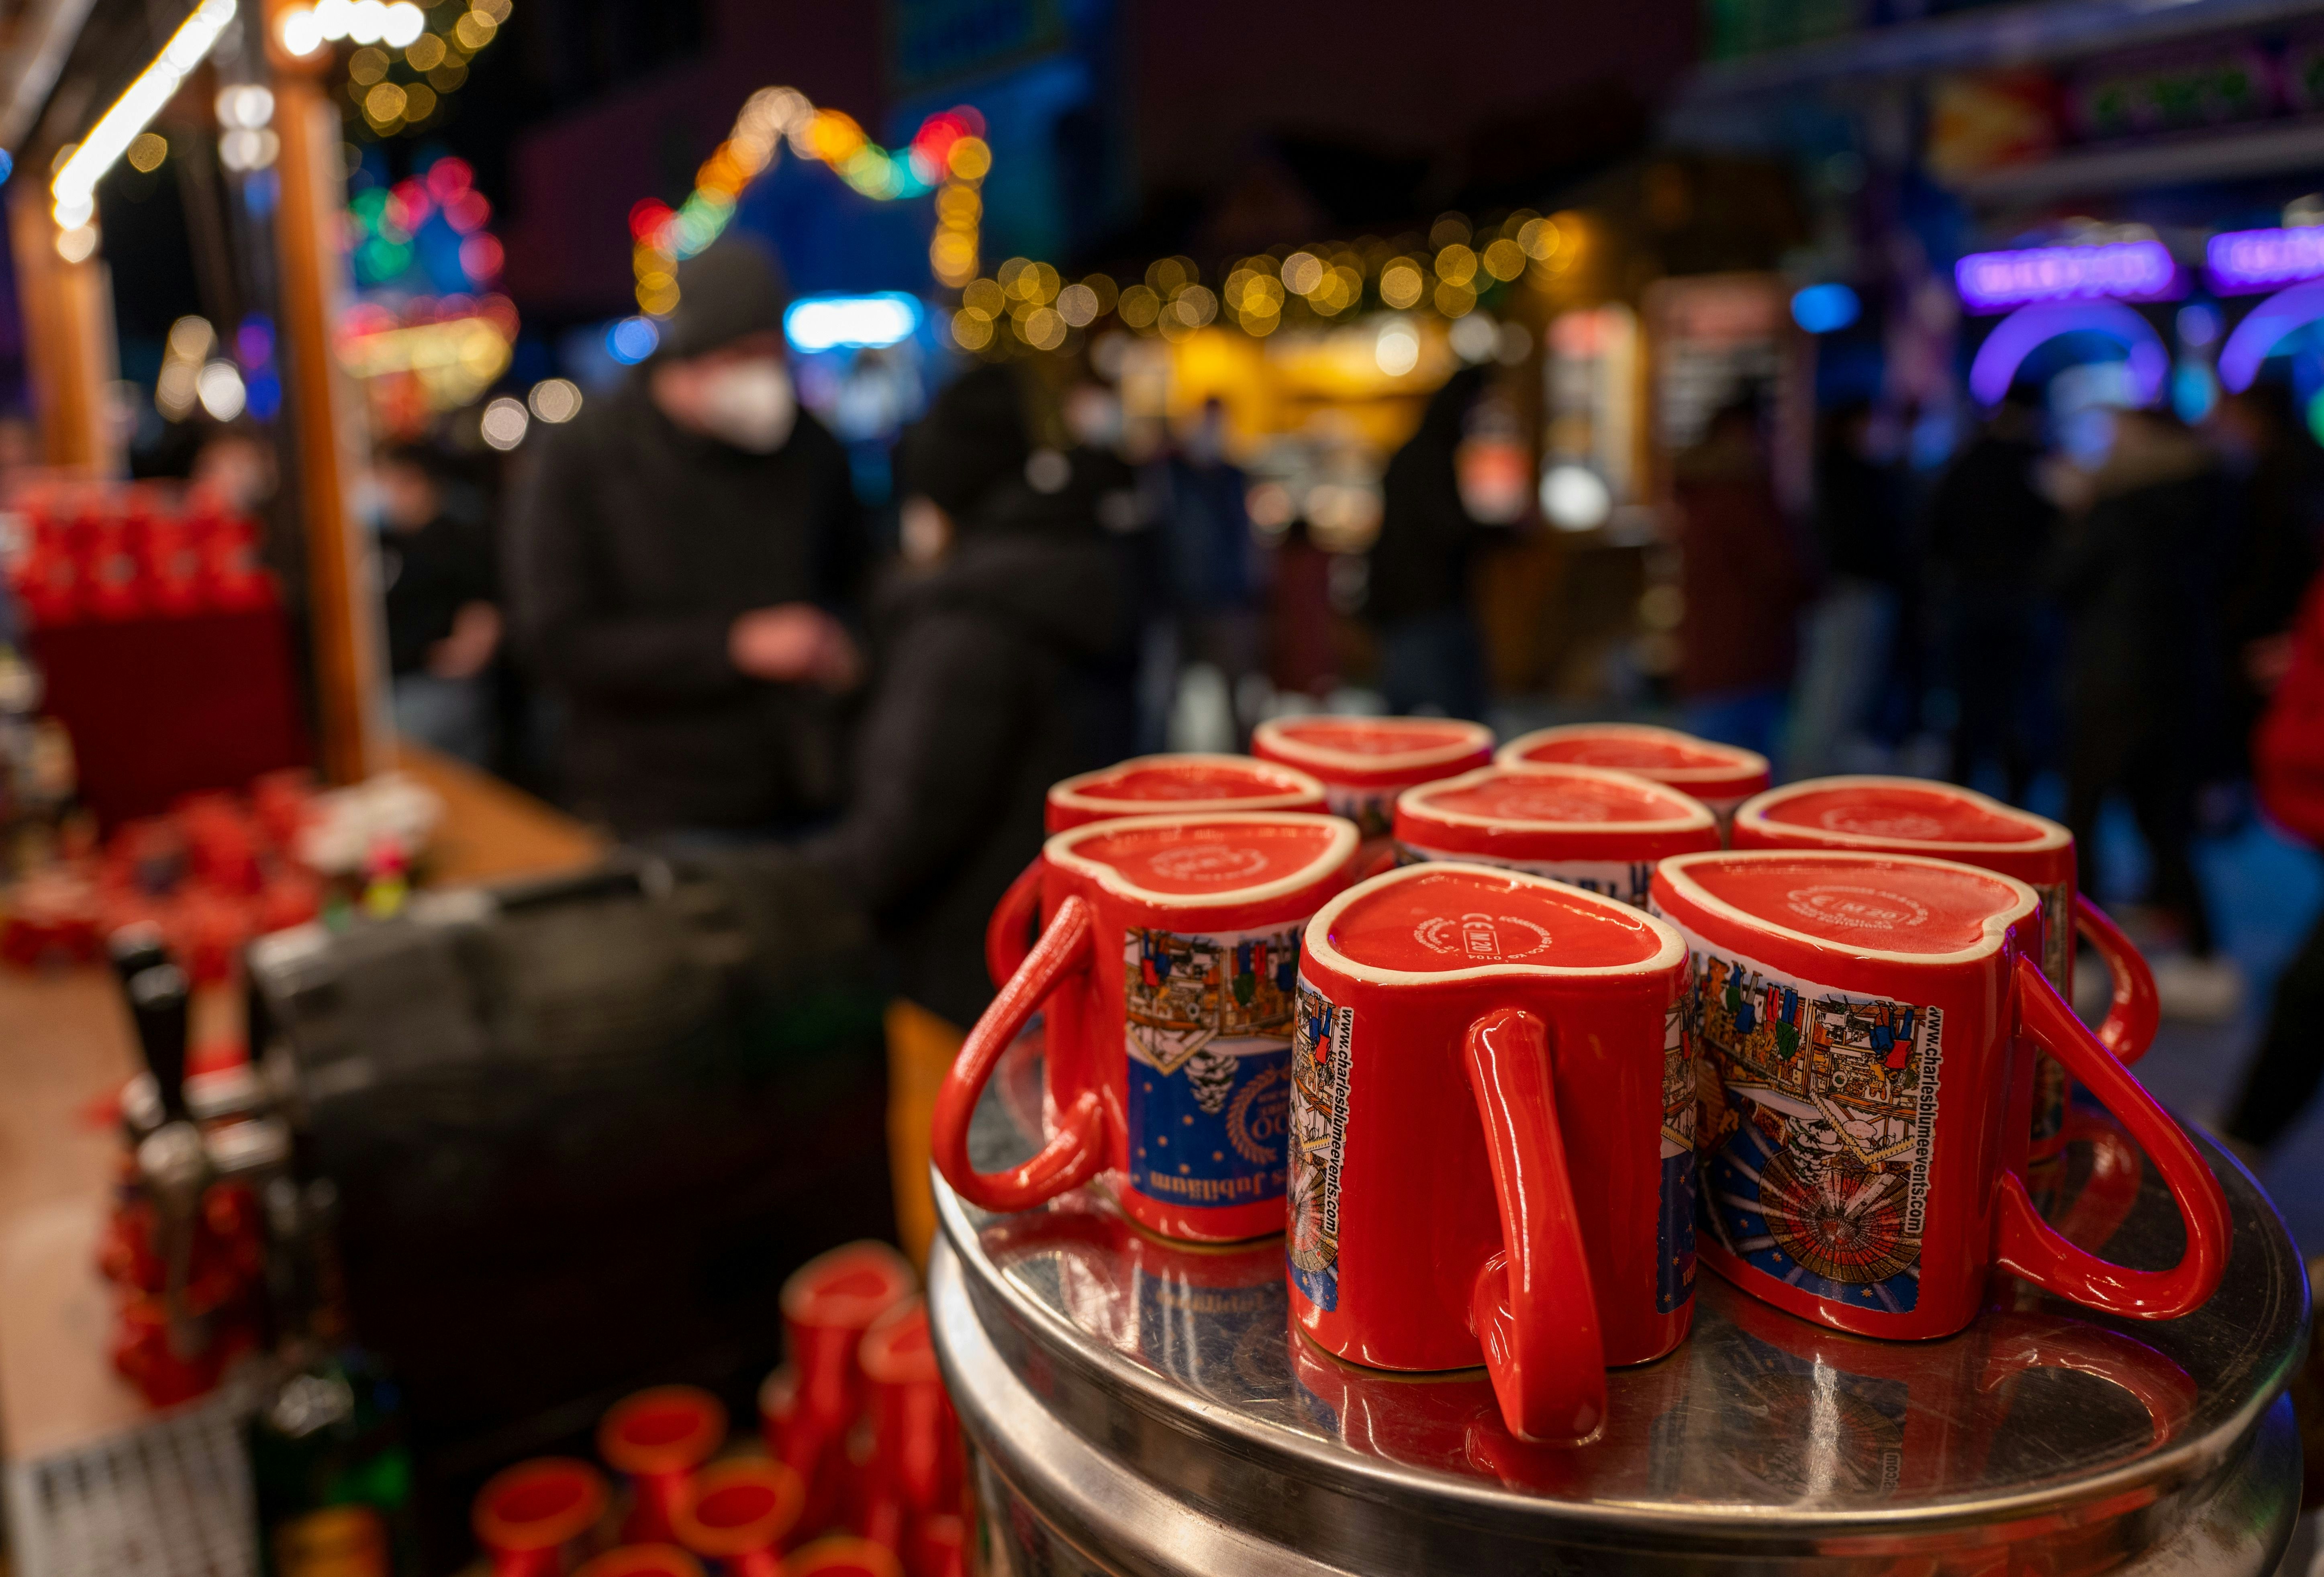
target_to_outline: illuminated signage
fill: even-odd
[[[825,296],[802,298],[788,307],[784,318],[786,337],[796,350],[810,353],[838,348],[878,348],[895,345],[909,337],[918,327],[922,313],[916,299],[896,291],[858,296]]]
[[[2215,290],[2221,294],[2254,293],[2324,276],[2324,226],[2230,232],[2214,235],[2207,242],[2206,271]]]
[[[1956,283],[1963,307],[1974,313],[1992,313],[2037,302],[2096,300],[2153,300],[2174,299],[2184,292],[2183,280],[2167,248],[2155,240],[2139,240],[2086,246],[2062,246],[1969,254],[1956,264]]]

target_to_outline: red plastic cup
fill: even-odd
[[[594,1526],[604,1508],[607,1491],[604,1477],[589,1464],[571,1458],[530,1459],[501,1472],[484,1485],[472,1508],[472,1528],[490,1556],[493,1577],[556,1577],[565,1565],[566,1547]]]
[[[866,1240],[842,1246],[811,1260],[786,1281],[780,1297],[795,1393],[776,1454],[802,1477],[807,1488],[807,1526],[820,1526],[835,1503],[844,1466],[844,1436],[863,1411],[864,1384],[856,1356],[863,1334],[881,1315],[914,1293],[911,1268],[887,1244]]]
[[[650,1543],[620,1545],[589,1560],[575,1573],[575,1577],[703,1577],[703,1566],[687,1551],[667,1544]]]
[[[964,1470],[956,1419],[936,1360],[924,1300],[915,1296],[889,1310],[865,1335],[859,1350],[859,1362],[869,1382],[874,1439],[872,1508],[893,1503],[902,1510],[892,1535],[883,1538],[883,1519],[875,1516],[864,1530],[867,1536],[901,1550],[903,1524],[928,1515],[957,1508]]]
[[[923,1517],[913,1529],[907,1553],[907,1567],[910,1577],[965,1577],[966,1523],[960,1515],[945,1514]]]
[[[785,1566],[787,1577],[905,1577],[904,1569],[894,1554],[868,1539],[844,1536],[830,1536],[816,1541],[794,1553]]]
[[[805,1486],[798,1474],[781,1463],[760,1458],[737,1458],[712,1464],[696,1476],[692,1500],[680,1508],[675,1520],[680,1540],[693,1554],[721,1562],[728,1577],[782,1577],[781,1544],[797,1525],[805,1503]]]
[[[692,1472],[715,1452],[725,1437],[725,1409],[712,1394],[693,1387],[671,1386],[641,1390],[616,1404],[603,1418],[597,1434],[598,1451],[607,1465],[630,1477],[635,1499],[623,1525],[623,1538],[636,1544],[670,1543],[677,1537],[675,1517],[692,1495]]]

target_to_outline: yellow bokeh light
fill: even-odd
[[[465,81],[468,69],[463,61],[448,60],[428,72],[428,80],[439,94],[455,92]]]
[[[1021,298],[1028,294],[1022,282],[1027,272],[1033,265],[1027,258],[1012,256],[1002,263],[995,271],[995,280],[1004,294]]]
[[[1030,313],[1019,327],[1022,337],[1036,348],[1046,351],[1056,349],[1064,343],[1068,327],[1060,314],[1053,309],[1043,307]]]
[[[427,85],[415,83],[406,88],[407,100],[404,113],[406,121],[415,123],[426,119],[437,107],[438,97]]]
[[[950,171],[954,177],[964,180],[980,180],[990,171],[991,161],[990,146],[981,138],[970,136],[961,138],[953,144],[947,161]]]
[[[141,134],[131,142],[124,155],[132,168],[141,172],[150,172],[158,168],[166,159],[169,150],[167,140],[159,134],[149,131]]]
[[[948,226],[964,227],[976,224],[981,217],[982,203],[978,192],[965,186],[947,184],[937,194],[934,202],[939,221]]]
[[[1433,300],[1437,311],[1448,318],[1460,318],[1476,307],[1476,293],[1466,285],[1448,281],[1440,281],[1434,293]]]
[[[1407,260],[1399,258],[1382,271],[1379,285],[1381,298],[1388,306],[1400,309],[1409,308],[1419,300],[1423,292],[1425,282],[1421,271]]]
[[[348,62],[349,78],[355,83],[367,86],[382,80],[386,75],[391,63],[389,56],[377,47],[364,47],[355,51]]]
[[[405,60],[413,69],[423,72],[431,70],[443,62],[447,52],[444,41],[437,33],[424,33],[405,50]]]
[[[1097,310],[1100,315],[1113,310],[1119,300],[1120,292],[1111,277],[1102,273],[1093,273],[1084,280],[1083,283],[1094,293],[1097,300]]]
[[[393,83],[383,82],[373,87],[365,96],[363,104],[364,114],[374,122],[383,124],[394,122],[403,115],[409,97],[404,88]]]
[[[466,50],[472,53],[482,49],[492,41],[498,26],[489,15],[472,10],[462,14],[453,26],[453,38]]]
[[[1435,257],[1435,272],[1440,279],[1456,286],[1467,286],[1474,277],[1478,265],[1477,254],[1467,244],[1455,243],[1443,246]]]
[[[1523,272],[1527,260],[1525,251],[1518,244],[1507,238],[1493,241],[1486,249],[1482,260],[1485,270],[1496,280],[1506,281],[1514,279]]]
[[[966,286],[963,292],[963,309],[971,315],[989,320],[1000,317],[1005,309],[1004,292],[997,282],[989,279],[977,279]]]
[[[1282,281],[1292,292],[1305,296],[1314,291],[1325,277],[1325,267],[1322,261],[1311,253],[1302,251],[1294,253],[1284,260],[1280,275]]]
[[[1068,326],[1085,328],[1099,315],[1098,298],[1089,285],[1077,283],[1065,288],[1058,295],[1056,311]]]
[[[1178,257],[1167,257],[1149,265],[1145,273],[1146,284],[1159,296],[1167,297],[1174,293],[1189,281],[1190,274],[1184,262]]]
[[[1160,299],[1151,288],[1140,283],[1120,292],[1118,309],[1123,322],[1133,329],[1144,330],[1153,327],[1160,309]]]
[[[970,351],[982,350],[991,343],[994,330],[992,323],[989,318],[978,317],[964,310],[954,314],[951,321],[952,333],[956,344]]]

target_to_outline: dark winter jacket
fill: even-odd
[[[1019,488],[995,505],[1002,520],[981,521],[933,572],[899,573],[883,589],[874,618],[879,653],[873,697],[855,747],[853,803],[839,826],[806,846],[807,859],[827,871],[872,910],[894,956],[900,994],[963,1027],[972,1024],[993,994],[983,970],[984,923],[1008,884],[1040,850],[1045,790],[1058,779],[1117,759],[1120,744],[1110,735],[1130,713],[1129,623],[1118,557],[1092,531],[1043,530],[1031,519],[1050,506]]]
[[[843,611],[860,572],[864,544],[844,449],[826,429],[802,410],[788,442],[771,455],[751,454],[675,426],[650,400],[643,371],[549,437],[535,484],[515,523],[506,578],[521,650],[567,707],[564,733],[569,792],[578,807],[628,835],[686,829],[767,830],[828,813],[838,802],[841,752],[835,702],[817,689],[748,679],[728,659],[729,628],[741,613],[800,600]]]
[[[1391,458],[1383,478],[1383,512],[1379,533],[1370,551],[1364,614],[1373,624],[1389,625],[1409,618],[1468,607],[1470,567],[1486,529],[1467,512],[1460,493],[1455,459],[1469,411],[1484,391],[1485,376],[1476,369],[1462,369],[1432,396],[1416,433]]]

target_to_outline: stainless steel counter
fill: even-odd
[[[1609,1376],[1610,1425],[1597,1444],[1573,1451],[1532,1446],[1507,1433],[1481,1370],[1420,1378],[1341,1363],[1288,1330],[1280,1239],[1222,1251],[1172,1245],[1133,1231],[1095,1186],[1022,1215],[988,1216],[937,1185],[942,1228],[928,1292],[939,1352],[975,1451],[993,1571],[1024,1574],[1600,1572],[2265,1573],[2274,1569],[2296,1514],[2300,1455],[2282,1388],[2307,1338],[2306,1282],[2292,1245],[2265,1197],[2234,1161],[2204,1148],[2229,1197],[2236,1237],[2222,1289],[2197,1315],[2160,1324],[2111,1320],[2000,1277],[1978,1323],[1942,1342],[1888,1343],[1830,1333],[1754,1302],[1706,1272],[1690,1340],[1668,1359]],[[2049,1210],[2069,1236],[2135,1267],[2175,1259],[2182,1230],[2167,1194],[2140,1166],[2107,1167],[2085,1139],[2071,1148]],[[1012,1052],[980,1111],[971,1148],[987,1169],[1028,1156],[1039,1101],[1037,1047]]]

